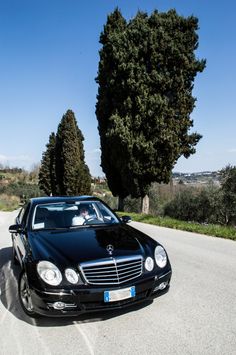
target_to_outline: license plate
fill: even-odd
[[[136,292],[135,291],[135,286],[133,286],[131,287],[117,290],[105,291],[104,292],[104,302],[113,302],[122,300],[130,298],[135,297]]]

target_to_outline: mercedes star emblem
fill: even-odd
[[[109,244],[108,246],[107,244],[106,250],[108,251],[109,255],[113,255],[112,254],[114,250],[114,249],[113,245]]]

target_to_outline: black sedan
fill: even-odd
[[[54,316],[77,315],[87,312],[102,310],[117,309],[132,305],[145,300],[150,300],[167,292],[169,288],[171,276],[171,266],[165,249],[153,239],[128,225],[130,218],[126,216],[120,218],[105,204],[99,199],[89,196],[79,197],[52,197],[31,199],[21,210],[16,219],[16,223],[8,228],[11,233],[13,246],[13,260],[21,265],[21,270],[18,287],[20,303],[25,313],[33,318],[39,315]]]

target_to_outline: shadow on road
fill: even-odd
[[[0,315],[0,323],[7,316],[7,312],[11,312],[15,317],[33,326],[45,327],[60,326],[65,326],[73,324],[88,323],[107,320],[108,319],[121,316],[129,312],[133,312],[146,306],[150,305],[153,301],[148,301],[139,305],[133,306],[124,310],[118,310],[106,312],[100,312],[88,314],[84,314],[77,317],[66,317],[54,318],[44,317],[36,319],[31,318],[26,315],[23,311],[20,305],[18,297],[17,282],[20,272],[20,267],[12,262],[12,247],[7,247],[0,250],[0,301],[7,311]]]

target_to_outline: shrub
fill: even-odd
[[[164,215],[181,220],[189,221],[193,221],[201,223],[217,222],[218,217],[215,212],[216,210],[217,195],[218,189],[210,188],[205,188],[201,189],[186,189],[177,193],[174,199],[167,203],[164,208]],[[215,206],[213,203],[214,200]]]
[[[22,200],[28,199],[33,197],[37,197],[43,195],[42,191],[39,189],[38,185],[34,184],[28,184],[22,181],[18,182],[13,182],[7,185],[1,186],[0,189],[0,193],[10,195],[16,196]]]

